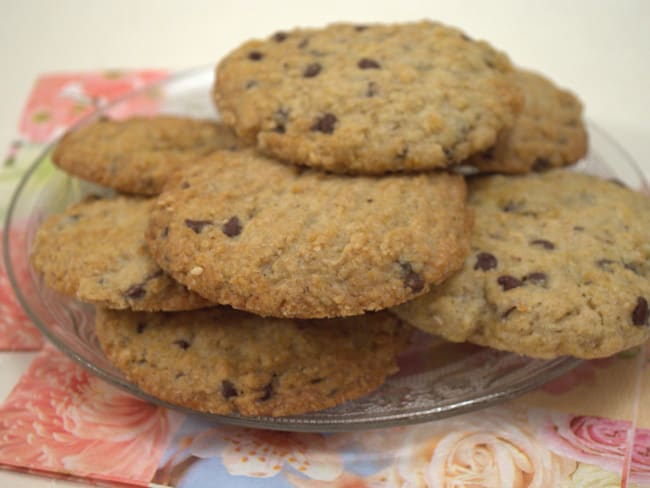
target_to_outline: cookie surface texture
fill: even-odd
[[[370,25],[334,24],[321,29],[301,29],[277,33],[266,40],[249,41],[228,55],[217,67],[214,98],[224,121],[235,128],[239,136],[256,143],[259,149],[278,158],[339,173],[380,174],[393,171],[411,171],[450,166],[493,146],[501,129],[511,126],[522,102],[519,88],[507,75],[513,69],[507,57],[484,42],[474,41],[458,30],[437,23],[425,22],[388,25]]]
[[[524,96],[524,105],[511,130],[503,132],[494,148],[484,153],[478,153],[467,162],[485,172],[518,173],[526,173],[532,171],[543,171],[575,163],[586,155],[588,142],[587,132],[582,117],[582,105],[575,95],[568,91],[557,87],[549,80],[540,74],[524,70],[517,70],[513,76],[520,87]]]
[[[143,390],[166,401],[203,411],[221,414],[263,415],[282,416],[324,409],[366,394],[380,386],[387,376],[397,371],[395,359],[408,342],[412,329],[390,314],[383,312],[353,318],[312,321],[263,318],[223,307],[191,312],[161,313],[144,313],[98,309],[96,313],[96,326],[101,345],[109,359]]]
[[[547,173],[513,177],[498,176],[479,178],[470,182],[470,205],[475,209],[475,224],[471,254],[460,273],[430,293],[394,309],[397,314],[415,326],[453,341],[466,341],[536,357],[549,358],[566,355],[588,358],[603,357],[642,343],[650,336],[648,304],[650,296],[650,198],[593,176],[555,169]]]
[[[470,219],[465,207],[466,185],[461,177],[444,173],[382,177],[352,177],[327,174],[276,162],[251,151],[227,152],[216,152],[200,164],[177,174],[159,197],[151,215],[146,241],[155,259],[174,278],[211,301],[266,316],[312,318],[349,316],[398,304],[425,292],[431,284],[440,282],[460,267],[469,249]]]
[[[112,308],[154,311],[161,310],[189,310],[211,305],[208,301],[188,290],[165,274],[149,254],[144,237],[152,200],[120,196],[109,199],[88,199],[70,207],[62,214],[49,217],[38,231],[31,257],[34,268],[42,274],[46,285],[64,294],[75,297],[82,301]]]
[[[211,121],[169,116],[157,116],[152,118],[138,117],[119,121],[102,119],[65,135],[56,148],[52,157],[54,162],[64,170],[83,179],[127,193],[143,195],[155,195],[159,193],[168,175],[180,167],[191,163],[217,149],[227,149],[237,147],[239,143],[231,129],[220,123]]]

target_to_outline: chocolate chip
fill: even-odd
[[[180,339],[175,341],[172,343],[180,347],[181,349],[186,350],[190,347],[190,343],[187,341],[183,339]]]
[[[611,265],[615,263],[615,261],[608,259],[598,259],[600,260],[596,261],[596,265],[600,268],[608,272],[612,272],[612,270]]]
[[[449,161],[453,161],[454,155],[454,151],[450,148],[446,147],[442,149],[444,150],[443,151],[448,162]]]
[[[495,150],[494,146],[486,150],[481,153],[481,157],[484,159],[488,159],[489,160],[493,159],[494,155],[494,150]]]
[[[167,225],[166,228],[165,226],[161,232],[161,237],[164,238],[168,237],[169,232],[169,228]]]
[[[500,208],[505,212],[517,212],[524,208],[525,204],[522,202],[508,201]]]
[[[324,382],[324,378],[315,378],[311,380],[310,379],[310,384],[317,384],[322,382],[323,380]]]
[[[494,62],[490,59],[484,58],[484,61],[487,67],[492,68],[494,68],[495,67]]]
[[[498,261],[496,257],[490,253],[482,252],[476,255],[476,262],[474,266],[474,270],[481,269],[479,270],[485,271],[496,268],[498,264]]]
[[[263,388],[263,393],[262,397],[259,398],[259,401],[266,401],[270,399],[273,393],[273,384],[274,383],[270,382]]]
[[[469,36],[463,33],[462,32],[461,36],[463,40],[468,41],[472,41],[472,38]]]
[[[362,59],[358,61],[357,66],[361,69],[379,69],[381,68],[380,64],[376,61],[372,59],[368,58],[362,58]]]
[[[519,287],[523,285],[522,281],[510,275],[503,275],[497,278],[498,284],[502,286],[503,291],[507,291],[511,289]]]
[[[644,276],[644,274],[642,271],[642,264],[637,262],[627,262],[623,263],[624,268],[625,268],[631,271],[635,274],[639,276]]]
[[[533,272],[524,276],[523,279],[524,281],[529,282],[535,285],[539,285],[541,286],[546,285],[548,278],[547,274],[542,272]]]
[[[147,276],[146,275],[145,281],[147,281],[147,282],[153,279],[163,276],[164,274],[163,270],[159,270],[157,271],[156,271]]]
[[[185,219],[185,225],[192,230],[197,234],[200,234],[205,227],[213,224],[213,222],[209,220],[199,220]]]
[[[221,229],[224,234],[229,237],[234,237],[240,234],[242,229],[242,226],[237,216],[233,216],[223,225]]]
[[[247,89],[250,89],[255,87],[258,85],[258,81],[256,80],[248,80],[245,85],[246,90]]]
[[[378,92],[378,86],[376,82],[372,81],[370,81],[367,86],[366,95],[368,97],[374,97]]]
[[[143,284],[141,282],[140,284],[132,285],[124,294],[125,298],[137,300],[142,298],[146,295],[146,291]]]
[[[286,40],[288,36],[287,33],[280,31],[273,35],[273,40],[277,42],[282,42]]]
[[[371,198],[369,198],[365,201],[368,203],[372,203],[374,200]]]
[[[285,133],[286,128],[286,124],[288,120],[289,112],[287,109],[280,107],[273,114],[273,119],[276,124],[274,131],[278,133]]]
[[[138,323],[136,327],[136,331],[138,334],[142,334],[144,331],[146,327],[146,324],[141,322],[139,323]]]
[[[508,309],[502,314],[502,318],[507,318],[517,307],[515,306],[513,306]]]
[[[221,388],[222,396],[227,399],[238,395],[239,394],[236,389],[233,383],[227,380],[223,380],[221,386]]]
[[[637,297],[637,304],[634,309],[632,313],[632,320],[633,324],[639,326],[643,325],[647,325],[649,314],[648,301],[643,297]]]
[[[180,186],[181,189],[186,189],[190,188],[190,184],[188,182],[184,181],[183,181]]]
[[[320,73],[322,68],[321,64],[317,63],[312,63],[307,66],[303,72],[303,77],[307,78],[311,78],[316,76]]]
[[[425,283],[422,277],[418,273],[414,271],[410,263],[400,263],[403,273],[403,280],[405,287],[409,288],[414,293],[420,292],[424,287]]]
[[[542,172],[547,170],[551,168],[551,162],[546,159],[540,157],[535,159],[532,166],[532,170],[536,172]]]
[[[250,60],[257,61],[261,60],[264,56],[261,52],[257,51],[253,51],[248,54],[248,57]]]
[[[357,32],[361,32],[364,31],[369,27],[365,25],[358,25],[354,27]]]
[[[555,245],[551,242],[547,240],[543,239],[536,239],[531,241],[530,242],[531,245],[540,246],[547,250],[551,250],[555,249]]]
[[[338,120],[334,114],[330,113],[326,113],[321,117],[317,118],[313,125],[311,127],[311,131],[318,131],[326,134],[330,134],[334,132],[335,125]]]

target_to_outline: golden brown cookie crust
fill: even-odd
[[[143,390],[165,401],[205,412],[228,414],[283,416],[325,409],[369,393],[381,385],[387,376],[397,371],[396,358],[408,342],[412,329],[390,314],[383,312],[352,318],[311,321],[263,318],[223,307],[192,312],[162,313],[142,313],[96,309],[96,327],[100,343],[108,358]]]
[[[316,318],[354,315],[400,303],[425,292],[431,284],[439,283],[460,267],[468,251],[470,219],[465,209],[466,189],[462,177],[445,173],[375,177],[353,177],[333,175],[282,164],[251,151],[243,152],[217,152],[201,164],[177,174],[159,197],[151,215],[147,239],[152,254],[159,264],[177,280],[212,301],[266,316]]]
[[[83,179],[127,193],[149,196],[158,194],[169,174],[179,168],[193,163],[214,150],[234,148],[241,144],[230,128],[218,122],[171,116],[135,117],[124,120],[114,120],[102,119],[67,134],[61,139],[52,156],[53,161],[62,169]]]
[[[588,139],[586,128],[582,119],[582,104],[573,93],[557,87],[548,79],[540,74],[521,69],[512,74],[524,96],[524,105],[512,128],[502,132],[495,147],[488,151],[474,156],[466,163],[486,172],[509,173],[513,174],[547,170],[572,164],[584,157],[587,151]]]
[[[89,198],[70,207],[63,214],[50,216],[38,230],[31,256],[31,260],[36,270],[42,274],[46,285],[61,293],[74,297],[82,301],[111,308],[153,311],[164,310],[188,310],[210,306],[209,302],[175,281],[161,270],[148,252],[144,238],[152,201],[139,198],[118,196],[114,198],[102,199]]]
[[[394,309],[395,313],[413,325],[453,341],[466,341],[536,357],[549,358],[566,355],[588,358],[603,357],[642,343],[649,338],[648,303],[650,296],[650,200],[647,196],[590,175],[555,170],[547,173],[513,177],[496,176],[477,178],[470,183],[470,204],[476,215],[471,255],[460,272],[430,293]]]
[[[463,161],[473,154],[493,146],[501,129],[512,125],[521,104],[519,89],[507,75],[513,70],[507,57],[484,42],[474,41],[458,30],[438,23],[425,21],[416,23],[355,25],[351,24],[333,24],[321,29],[300,29],[278,33],[266,40],[249,41],[231,53],[219,63],[214,90],[214,98],[224,121],[235,128],[238,134],[249,141],[256,141],[259,149],[278,158],[339,173],[378,174],[446,167]]]

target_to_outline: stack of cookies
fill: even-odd
[[[107,357],[142,389],[169,402],[219,414],[290,415],[327,408],[371,392],[397,370],[396,358],[408,344],[414,327],[453,341],[466,341],[545,359],[568,354],[586,358],[605,356],[641,343],[650,336],[648,300],[650,296],[650,200],[613,182],[561,169],[584,157],[588,144],[578,99],[540,75],[513,67],[506,55],[456,29],[433,22],[386,25],[335,24],[321,29],[295,29],[242,45],[219,63],[213,94],[223,122],[167,117],[101,120],[64,136],[52,157],[58,166],[72,174],[114,189],[118,193],[108,198],[88,198],[42,224],[31,259],[49,287],[96,306],[96,331]]]

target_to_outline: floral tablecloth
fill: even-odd
[[[91,375],[46,343],[24,314],[12,294],[4,268],[0,266],[0,350],[41,351],[0,408],[0,466],[47,476],[81,478],[97,484],[116,483],[139,486],[204,487],[398,487],[631,487],[650,486],[650,410],[650,374],[648,344],[610,358],[587,362],[540,390],[500,406],[436,422],[412,426],[360,432],[328,434],[300,434],[217,426],[140,401]],[[0,213],[3,217],[12,189],[44,145],[89,111],[167,74],[161,70],[138,70],[47,75],[37,80],[21,120],[18,135],[0,168]],[[156,98],[152,97],[142,106],[129,108],[140,113],[156,113]],[[20,235],[21,228],[11,229],[12,237]]]

